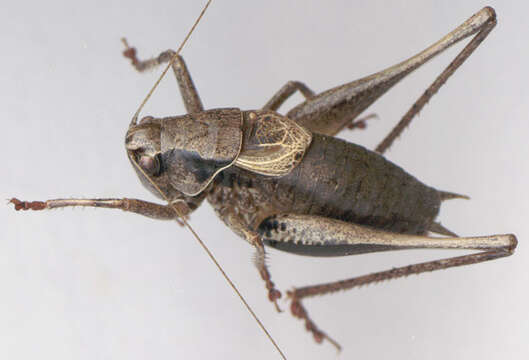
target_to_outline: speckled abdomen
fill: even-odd
[[[228,208],[241,215],[249,230],[254,230],[265,217],[280,213],[308,214],[333,218],[395,232],[415,234],[425,234],[438,213],[440,205],[440,196],[438,191],[425,185],[396,165],[388,161],[378,154],[357,145],[324,135],[314,134],[312,142],[307,150],[301,163],[289,174],[280,178],[263,176],[238,168],[232,167],[219,174],[209,194],[208,198],[220,217],[230,226],[222,214]]]
[[[400,233],[423,234],[427,232],[432,222],[439,212],[440,198],[438,191],[425,185],[399,167],[379,155],[360,146],[331,137],[315,134],[302,162],[289,175],[278,179],[278,187],[290,192],[293,213],[317,215],[370,226],[377,228]]]

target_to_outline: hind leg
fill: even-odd
[[[415,103],[389,135],[377,146],[376,151],[384,153],[415,116],[446,81],[473,52],[487,36],[496,24],[496,18],[494,10],[489,7],[485,7],[454,30],[426,49],[405,61],[369,76],[328,90],[309,98],[288,112],[287,116],[314,132],[333,136],[349,124],[381,96],[408,74],[456,43],[472,35],[476,34],[470,42],[435,80]]]
[[[303,320],[307,330],[311,332],[318,343],[326,339],[339,349],[339,344],[316,326],[301,302],[305,298],[337,292],[372,283],[428,272],[492,260],[512,255],[517,245],[516,237],[511,234],[493,235],[489,236],[440,238],[394,233],[388,232],[324,217],[292,214],[281,214],[267,219],[258,228],[267,243],[279,249],[295,252],[300,247],[305,247],[304,254],[316,256],[333,247],[336,255],[347,255],[404,249],[460,249],[479,250],[480,252],[468,255],[437,260],[415,264],[334,282],[297,288],[287,292],[291,302],[291,311],[294,316]],[[275,223],[281,226],[270,226]]]

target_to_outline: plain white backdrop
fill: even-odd
[[[487,4],[496,8],[499,25],[426,107],[386,156],[435,188],[471,195],[472,201],[455,200],[443,204],[439,220],[461,236],[513,232],[520,240],[516,255],[492,262],[417,276],[305,301],[314,321],[344,346],[341,359],[525,359],[528,355],[529,258],[526,245],[529,240],[528,90],[527,25],[528,2],[516,1],[328,1],[215,1],[182,52],[206,107],[238,106],[243,109],[260,108],[287,80],[301,80],[318,92],[372,73],[400,61],[430,45]],[[0,209],[0,357],[4,359],[191,359],[230,358],[273,359],[280,358],[188,231],[171,222],[159,222],[114,210],[70,209],[38,213],[18,213],[3,205]],[[8,2],[0,14],[0,116],[2,120],[0,189],[3,197],[36,200],[61,197],[131,197],[154,200],[138,181],[126,157],[123,142],[130,118],[161,70],[138,75],[121,55],[120,37],[126,36],[142,57],[157,55],[161,50],[176,48],[200,11],[203,1],[106,1],[74,2],[54,1]],[[264,286],[251,262],[252,248],[226,228],[206,203],[191,216],[192,224],[208,244],[290,359],[334,359],[337,353],[330,344],[316,345],[301,323],[286,312],[278,315],[266,298]],[[314,259],[270,251],[270,267],[277,286],[284,291],[291,287],[345,278],[416,262],[462,254],[454,251],[412,251],[330,259]],[[373,149],[462,46],[456,47],[427,64],[389,92],[368,110],[379,115],[364,131],[345,132],[340,136]],[[143,113],[158,116],[185,112],[172,74],[168,74]],[[297,95],[281,111],[302,100]]]

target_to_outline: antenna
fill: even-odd
[[[195,21],[191,28],[188,32],[168,64],[163,71],[153,86],[147,94],[141,103],[133,116],[131,123],[133,125],[137,124],[137,119],[139,114],[163,78],[166,74],[169,69],[174,63],[183,47],[186,43],[205,13],[210,4],[213,0],[208,0],[208,1]]]
[[[270,341],[279,353],[282,358],[286,360],[286,357],[272,337],[235,285],[231,280],[210,250],[182,215],[174,204],[170,202],[167,196],[145,172],[139,165],[133,157],[130,157],[135,167],[142,173],[165,200],[189,230],[200,245],[236,294],[255,320]],[[131,125],[136,125],[139,114],[169,69],[176,60],[179,53],[200,21],[212,1],[213,0],[208,0],[197,19],[176,51],[174,55],[142,102],[133,116],[131,123]]]

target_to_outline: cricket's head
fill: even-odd
[[[156,196],[163,199],[163,197],[160,193],[161,190],[171,200],[175,199],[174,190],[163,167],[161,155],[161,143],[160,139],[161,131],[160,119],[156,119],[151,117],[144,117],[138,124],[134,123],[130,125],[126,135],[125,144],[128,157],[132,164],[134,169],[142,184],[152,193]],[[155,185],[159,187],[160,191],[156,189]]]
[[[240,152],[242,144],[242,112],[238,109],[215,109],[193,114],[157,119],[150,117],[143,118],[138,124],[132,123],[127,133],[125,142],[128,156],[144,186],[159,197],[160,190],[172,201],[178,194],[190,197],[196,196],[203,192],[219,172],[233,164]]]

